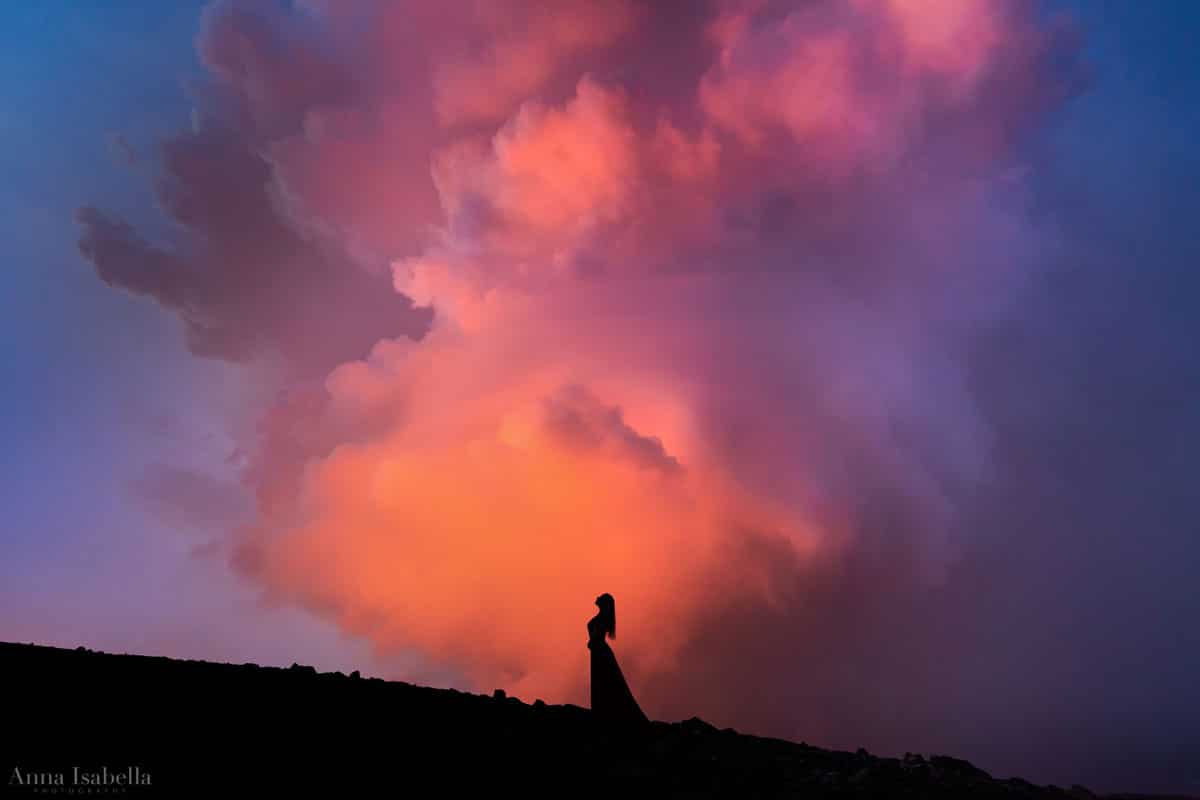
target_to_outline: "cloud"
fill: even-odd
[[[1082,453],[1094,434],[1078,405],[1124,419],[1136,401],[1088,401],[1095,386],[1061,382],[1072,357],[1056,336],[1091,337],[1043,307],[1057,241],[1038,205],[1045,166],[1034,146],[1079,83],[1078,41],[1027,3],[821,0],[817,2],[567,3],[553,16],[524,3],[405,4],[311,0],[293,8],[222,2],[207,13],[198,47],[212,78],[197,91],[197,126],[164,144],[157,190],[173,232],[161,242],[90,206],[80,211],[81,249],[107,283],[154,299],[184,322],[194,354],[259,363],[272,350],[299,368],[244,443],[243,485],[255,500],[253,519],[229,533],[230,566],[273,602],[305,608],[387,653],[411,651],[481,688],[582,703],[587,693],[581,632],[595,594],[610,590],[621,602],[620,660],[647,710],[847,747],[954,751],[998,765],[1054,767],[1021,750],[1026,719],[1043,720],[1065,753],[1088,708],[1070,676],[1102,657],[1103,626],[1092,618],[1086,635],[1071,627],[1056,581],[1095,593],[1096,586],[1070,572],[1106,514],[1072,507],[1064,476],[1083,466],[1046,444],[1060,436]],[[1118,495],[1117,470],[1082,483]]]
[[[93,265],[101,279],[115,287],[153,299],[184,322],[188,349],[197,356],[243,361],[257,356],[282,358],[288,366],[303,374],[320,374],[344,360],[365,354],[378,339],[403,334],[421,336],[430,318],[403,297],[390,292],[384,275],[371,273],[333,245],[302,235],[280,212],[271,194],[272,168],[236,130],[207,129],[200,132],[180,134],[163,144],[157,192],[162,209],[181,231],[167,247],[146,242],[130,225],[89,205],[79,209],[80,251]]]
[[[988,476],[990,430],[971,391],[961,342],[1008,311],[1032,271],[1019,141],[1040,118],[1007,98],[1051,98],[1058,83],[1045,64],[1063,45],[1024,11],[978,2],[945,17],[901,3],[715,3],[682,15],[642,4],[571,3],[553,17],[524,6],[465,6],[406,18],[390,6],[309,4],[293,11],[234,2],[207,12],[198,47],[214,79],[198,95],[199,127],[166,143],[158,196],[184,234],[176,247],[148,245],[124,224],[87,209],[82,247],[110,283],[154,298],[185,320],[196,353],[242,359],[272,347],[322,380],[289,386],[247,443],[244,482],[257,498],[257,520],[235,532],[233,565],[270,595],[331,617],[383,649],[416,648],[485,684],[508,679],[531,691],[577,698],[574,593],[594,582],[652,621],[627,640],[631,674],[651,680],[698,642],[716,604],[696,583],[729,581],[730,602],[787,620],[796,595],[786,576],[819,584],[879,547],[906,559],[901,586],[944,582],[968,545],[956,527],[963,498]],[[396,292],[363,267],[388,258]],[[679,58],[651,57],[660,42]]]
[[[435,110],[442,125],[504,121],[516,107],[538,92],[575,57],[614,43],[631,26],[635,13],[632,4],[623,0],[600,2],[593,0],[574,0],[556,5],[553,12],[544,7],[520,3],[494,4],[470,4],[469,27],[461,41],[440,42],[432,76]]]
[[[568,444],[586,451],[608,451],[639,466],[669,474],[680,470],[681,466],[675,458],[666,452],[660,440],[640,434],[625,422],[622,410],[615,406],[605,406],[584,387],[579,385],[567,385],[544,401],[544,425],[557,437]]]
[[[310,15],[286,12],[281,5],[253,0],[221,0],[205,8],[196,42],[197,55],[217,81],[210,89],[237,129],[251,132],[256,140],[277,138],[296,130],[310,110],[347,101],[355,92],[355,82]]]

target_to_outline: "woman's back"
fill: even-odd
[[[615,610],[611,595],[603,595],[596,601],[602,610],[588,622],[589,644],[591,652],[591,693],[592,709],[597,718],[607,723],[637,727],[645,725],[649,721],[638,705],[624,678],[613,652],[605,638],[615,633]]]

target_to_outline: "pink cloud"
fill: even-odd
[[[154,248],[97,212],[84,212],[82,246],[106,281],[156,298],[227,358],[244,342],[272,344],[313,368],[263,416],[242,477],[257,499],[257,519],[232,534],[233,566],[272,599],[324,616],[383,651],[414,649],[490,688],[498,683],[551,700],[580,700],[584,653],[579,634],[590,597],[611,590],[633,614],[622,623],[622,659],[653,712],[682,702],[669,680],[686,656],[712,666],[680,683],[692,701],[723,697],[738,669],[720,636],[785,637],[792,621],[814,638],[782,648],[791,657],[846,643],[838,625],[885,624],[887,593],[943,580],[956,565],[958,499],[987,476],[990,434],[972,394],[964,341],[1018,299],[1034,244],[1017,145],[1061,95],[1050,62],[1062,42],[1022,6],[976,0],[933,15],[925,3],[829,0],[688,5],[569,3],[553,16],[523,4],[446,3],[437,5],[310,2],[275,28],[226,5],[210,14],[202,49],[215,77],[202,118],[230,144],[204,161],[187,135],[163,164],[173,183],[164,206],[190,231],[190,247]],[[766,694],[713,703],[738,724],[780,720]],[[825,685],[840,686],[836,674],[815,670]],[[765,670],[781,693],[788,676]]]
[[[439,47],[432,78],[437,116],[442,125],[503,121],[519,105],[542,90],[549,79],[574,58],[613,43],[630,27],[634,18],[633,5],[625,0],[602,2],[595,0],[573,0],[555,5],[553,10],[536,4],[475,2],[466,4],[470,24],[457,48],[443,41]]]

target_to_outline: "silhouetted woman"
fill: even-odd
[[[623,727],[641,727],[648,724],[648,719],[637,703],[625,680],[607,638],[615,638],[615,604],[613,596],[605,592],[594,601],[600,610],[588,623],[589,640],[588,645],[591,652],[591,707],[595,717],[606,723]]]

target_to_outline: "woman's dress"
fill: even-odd
[[[608,643],[603,630],[600,614],[588,621],[589,640],[588,645],[591,652],[591,708],[596,718],[610,724],[622,726],[638,726],[647,724],[649,720],[638,705],[622,674],[614,653]]]

